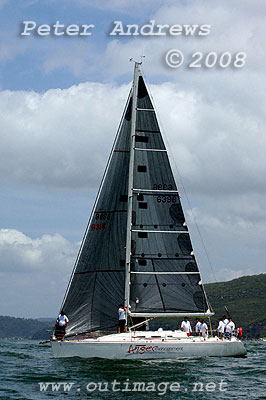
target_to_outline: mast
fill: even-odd
[[[135,61],[134,70],[134,74],[132,90],[132,103],[131,126],[130,151],[129,171],[128,186],[128,207],[126,235],[126,249],[125,272],[125,306],[129,307],[130,289],[130,274],[131,252],[131,240],[132,218],[133,190],[134,165],[135,149],[135,135],[136,123],[137,101],[138,85],[139,71],[139,67],[141,63]]]

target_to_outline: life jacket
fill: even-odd
[[[241,326],[238,330],[238,337],[242,337],[243,331],[242,333],[242,329]]]

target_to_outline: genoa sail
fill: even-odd
[[[132,98],[130,94],[111,153],[104,177],[93,210],[73,272],[70,284],[65,297],[62,307],[69,318],[70,322],[67,328],[67,335],[82,332],[113,329],[117,324],[117,311],[119,304],[124,302],[125,268],[125,255],[127,212],[128,173],[129,155],[129,142]]]
[[[63,303],[63,309],[70,319],[67,334],[97,330],[102,331],[114,328],[117,324],[117,312],[119,304],[126,302],[129,314],[133,319],[151,316],[211,315],[210,308],[201,281],[201,277],[193,251],[178,192],[154,109],[138,64],[137,71],[104,176]],[[135,111],[132,104],[136,105]]]

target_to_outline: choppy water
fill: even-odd
[[[0,399],[24,399],[43,400],[52,398],[57,399],[135,399],[218,399],[266,399],[266,342],[246,342],[248,353],[247,358],[212,358],[188,359],[176,361],[125,361],[66,359],[54,359],[49,345],[40,346],[37,341],[23,340],[2,340],[0,346],[0,360],[1,364],[0,373]],[[51,383],[60,384],[58,391],[52,391]],[[67,382],[73,384],[70,390],[62,385]],[[134,382],[142,382],[142,386],[135,386],[134,392]],[[46,384],[48,385],[46,390],[40,388]],[[170,387],[173,382],[177,383]]]

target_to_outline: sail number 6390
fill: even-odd
[[[159,195],[161,196],[157,196],[157,202],[162,203],[176,203],[177,201],[177,196],[171,195]]]

